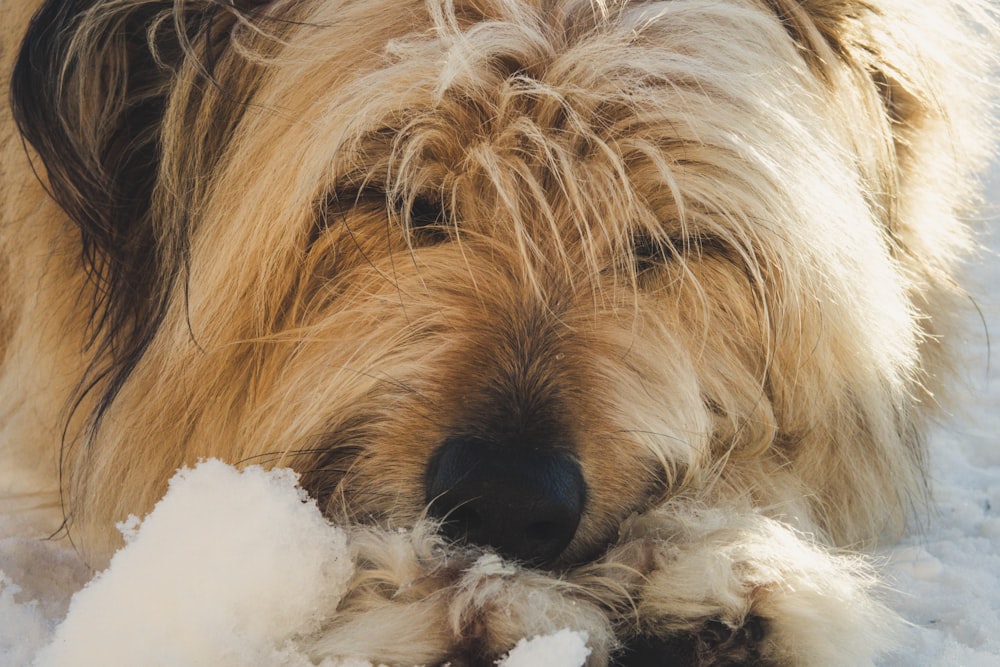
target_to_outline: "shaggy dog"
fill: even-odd
[[[21,493],[58,494],[69,535],[96,567],[120,544],[115,522],[150,510],[176,469],[210,456],[239,465],[291,466],[330,519],[350,529],[357,570],[346,598],[310,635],[315,659],[353,655],[393,664],[490,664],[523,637],[567,627],[587,632],[591,664],[865,664],[884,650],[894,621],[872,594],[873,578],[856,550],[898,533],[926,495],[923,434],[948,366],[945,342],[962,298],[953,272],[969,241],[957,216],[970,200],[983,153],[981,72],[994,20],[985,5],[931,0],[50,0],[5,0],[0,16],[11,104],[2,117],[2,236],[0,240],[0,425],[5,463],[23,469]]]

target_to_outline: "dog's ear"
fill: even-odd
[[[876,37],[874,32],[879,21],[879,11],[875,4],[861,0],[766,0],[819,78],[828,77],[827,67],[834,61],[845,61],[872,73],[879,84],[883,83],[886,76],[880,61],[882,41],[894,36],[883,34]]]
[[[94,0],[47,0],[37,12],[28,28],[12,75],[11,96],[14,117],[25,139],[33,146],[45,168],[49,191],[80,229],[85,263],[107,308],[95,305],[109,327],[130,326],[143,316],[155,272],[149,269],[158,265],[150,216],[151,200],[158,169],[158,127],[164,111],[173,62],[179,57],[177,44],[148,42],[148,25],[173,4],[169,1],[121,3],[113,10]],[[120,297],[129,294],[127,305]]]
[[[175,222],[159,219],[157,185],[160,178],[163,118],[180,70],[193,64],[209,79],[213,61],[225,47],[229,30],[239,13],[265,3],[259,1],[169,0],[45,0],[27,28],[12,74],[11,103],[16,124],[44,167],[44,179],[50,193],[80,229],[83,265],[96,285],[91,340],[115,360],[108,393],[112,396],[163,320],[169,288],[181,270],[184,242]],[[198,138],[191,137],[193,152]]]
[[[979,71],[974,54],[967,50],[968,44],[980,44],[984,35],[975,31],[991,33],[995,30],[984,6],[976,0],[960,3],[941,3],[952,5],[941,9],[954,12],[953,21],[937,26],[921,25],[928,20],[921,12],[902,3],[890,3],[873,0],[766,0],[817,75],[826,79],[828,64],[841,61],[856,71],[869,77],[879,94],[892,123],[904,126],[919,122],[923,116],[943,113],[949,104],[943,89],[961,73]],[[940,12],[930,14],[941,20],[947,18]],[[970,55],[973,61],[964,62]]]
[[[877,180],[869,190],[882,193],[878,205],[884,213],[884,223],[897,248],[907,245],[897,216],[901,194],[897,191],[912,175],[932,166],[913,162],[921,157],[913,149],[941,132],[937,139],[952,146],[946,153],[936,154],[935,174],[938,179],[951,172],[951,200],[957,207],[968,180],[966,170],[978,170],[989,146],[983,120],[990,115],[983,101],[989,97],[982,90],[986,76],[992,68],[992,51],[977,46],[1000,39],[991,11],[979,0],[939,3],[941,11],[923,12],[906,4],[876,0],[766,0],[798,47],[813,73],[835,90],[839,87],[855,96],[842,111],[857,118],[858,142],[881,151],[882,160],[864,176]],[[879,125],[885,129],[881,134],[870,131]],[[942,193],[950,188],[939,181],[938,186]],[[871,143],[885,137],[881,147]],[[860,118],[861,113],[871,114],[867,120]],[[950,160],[946,168],[939,160]],[[927,25],[936,19],[940,25]]]

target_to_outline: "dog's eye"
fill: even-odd
[[[414,242],[418,245],[435,245],[449,240],[449,217],[443,203],[438,199],[420,196],[414,199],[409,205],[408,210],[403,211],[403,218]]]
[[[658,238],[645,234],[638,234],[632,238],[631,247],[635,270],[637,275],[644,274],[661,267],[675,257],[677,253],[676,246],[667,238]]]
[[[733,254],[728,244],[711,234],[695,234],[678,238],[668,236],[656,237],[646,234],[637,234],[632,239],[632,253],[636,275],[641,276],[662,267],[671,262],[697,260],[710,256],[717,257],[729,257]]]

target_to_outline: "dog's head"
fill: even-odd
[[[430,511],[451,531],[531,562],[558,565],[588,559],[614,537],[622,519],[678,494],[750,493],[764,503],[789,501],[807,489],[816,525],[848,540],[871,527],[857,516],[883,513],[896,492],[877,490],[876,478],[912,455],[894,444],[906,438],[905,394],[912,389],[918,332],[893,252],[899,248],[892,198],[901,176],[891,127],[916,110],[910,93],[865,34],[852,34],[865,3],[850,17],[798,2],[595,2],[591,0],[374,0],[239,2],[91,2],[46,2],[25,41],[14,82],[16,118],[45,165],[49,187],[81,230],[86,266],[95,280],[93,390],[100,393],[89,432],[65,457],[82,521],[104,522],[149,507],[174,469],[202,457],[297,467],[305,485],[332,516],[404,526]],[[879,452],[864,466],[854,460],[864,448]]]

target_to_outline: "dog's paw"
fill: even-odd
[[[897,617],[875,599],[876,582],[868,565],[860,557],[840,555],[825,548],[786,525],[752,511],[747,512],[673,507],[671,512],[659,511],[634,521],[618,546],[606,555],[606,572],[633,572],[632,578],[619,582],[630,594],[629,605],[622,606],[617,627],[624,644],[613,664],[635,666],[648,664],[719,665],[868,665],[889,648]]]
[[[355,572],[337,609],[312,641],[311,656],[318,662],[326,658],[360,658],[376,664],[449,664],[453,667],[464,667],[495,664],[524,639],[551,635],[566,629],[585,637],[591,664],[604,664],[614,642],[611,622],[603,608],[589,592],[554,575],[519,566],[485,550],[447,545],[430,522],[422,522],[409,531],[384,531],[376,528],[354,527],[349,535]]]
[[[709,620],[697,631],[677,634],[665,637],[641,635],[628,639],[612,658],[611,667],[662,667],[666,665],[683,665],[687,667],[729,667],[758,665],[762,667],[769,664],[761,658],[759,647],[766,634],[766,622],[758,617],[749,617],[740,627],[732,627],[723,621]]]

